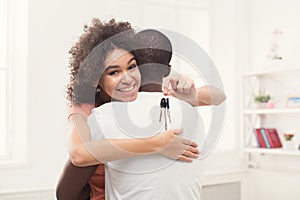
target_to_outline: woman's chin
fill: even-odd
[[[130,102],[136,100],[137,96],[132,96],[130,97],[125,97],[127,98],[123,97],[120,97],[114,98],[114,101],[126,102]]]

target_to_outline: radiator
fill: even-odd
[[[10,192],[0,193],[0,200],[55,200],[55,194],[53,190],[42,190],[38,191],[26,191]]]

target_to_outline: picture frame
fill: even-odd
[[[286,102],[286,108],[300,108],[300,94],[298,95],[292,95],[287,97]]]

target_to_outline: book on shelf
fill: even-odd
[[[264,140],[262,136],[259,128],[255,128],[254,131],[256,137],[257,143],[260,148],[266,148],[266,146]]]
[[[281,148],[282,146],[277,130],[274,128],[255,128],[254,131],[258,145],[261,148]]]
[[[265,131],[265,128],[260,128],[260,131],[266,146],[266,148],[271,148],[271,146]]]
[[[268,139],[270,142],[271,148],[281,148],[282,146],[277,130],[274,128],[266,128],[265,131],[266,134]]]

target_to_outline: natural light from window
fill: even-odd
[[[0,0],[0,25],[1,29],[0,34],[0,42],[1,46],[0,51],[0,165],[4,164],[19,163],[24,163],[26,159],[27,151],[27,77],[28,27],[28,0]],[[20,97],[23,99],[21,105],[19,102]]]
[[[0,34],[0,42],[1,46],[0,51],[0,157],[2,157],[6,155],[6,131],[7,133],[6,124],[7,120],[6,119],[6,101],[7,83],[6,85],[7,79],[7,67],[6,63],[7,39],[6,37],[7,33],[6,26],[7,28],[7,9],[6,0],[0,0],[0,25],[1,29]]]

